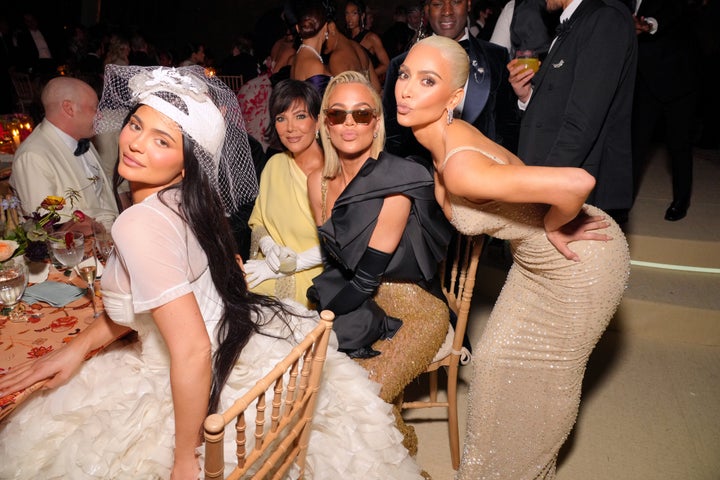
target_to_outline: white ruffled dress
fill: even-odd
[[[102,279],[106,309],[113,320],[137,330],[138,339],[119,341],[86,362],[67,384],[55,389],[37,393],[0,424],[0,479],[169,479],[173,458],[174,432],[173,403],[170,389],[168,352],[148,310],[193,291],[212,337],[222,309],[207,266],[207,261],[194,236],[174,212],[153,196],[121,214],[113,229],[118,254],[109,261]],[[391,407],[377,396],[380,386],[367,379],[367,372],[331,345],[328,351],[308,448],[306,477],[316,479],[421,479],[420,469],[402,445],[402,435],[396,429]],[[225,409],[270,371],[317,322],[317,315],[294,303],[288,307],[298,314],[288,318],[289,327],[276,317],[263,328],[264,334],[253,335],[244,349],[221,395],[221,409]],[[234,433],[231,425],[225,435],[225,459],[234,459]]]

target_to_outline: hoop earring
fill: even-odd
[[[452,109],[448,109],[447,112],[447,124],[450,125],[453,121],[453,111]]]

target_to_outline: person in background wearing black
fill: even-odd
[[[674,0],[642,0],[633,16],[638,42],[638,60],[634,99],[632,128],[633,142],[633,176],[636,195],[640,183],[646,159],[655,129],[662,119],[665,128],[663,137],[670,155],[672,180],[672,202],[666,211],[664,219],[668,221],[677,221],[685,217],[690,203],[692,187],[693,165],[691,132],[695,110],[698,84],[695,69],[696,64],[686,2]]]

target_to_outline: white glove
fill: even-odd
[[[280,278],[286,276],[285,274],[273,271],[265,260],[259,259],[261,260],[249,260],[244,263],[245,278],[249,288],[253,288],[266,280]]]
[[[258,241],[258,245],[265,256],[265,260],[272,271],[276,272],[280,271],[280,255],[282,247],[276,243],[268,234]]]
[[[300,271],[309,269],[322,264],[322,258],[321,247],[318,245],[298,254],[297,253],[296,271]]]

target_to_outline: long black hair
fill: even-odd
[[[287,312],[280,302],[270,297],[255,294],[249,291],[243,272],[236,259],[238,249],[219,196],[212,187],[194,152],[194,141],[183,133],[183,145],[185,176],[182,182],[164,189],[158,196],[164,204],[163,193],[176,188],[181,190],[180,214],[189,226],[206,254],[213,283],[224,305],[224,310],[216,330],[218,347],[213,356],[213,377],[208,412],[212,413],[217,410],[221,392],[241,352],[252,335],[260,332],[260,327],[277,315],[285,320]],[[263,314],[262,307],[267,307],[273,315]]]
[[[218,348],[213,355],[212,384],[208,408],[208,413],[214,413],[218,408],[221,392],[241,352],[252,335],[259,332],[262,325],[277,315],[287,324],[288,311],[280,302],[270,297],[255,294],[249,291],[241,268],[236,258],[238,248],[219,195],[212,187],[194,152],[195,142],[183,132],[183,164],[185,171],[183,180],[158,192],[158,199],[172,210],[176,211],[164,197],[169,191],[180,190],[179,216],[187,223],[206,255],[213,283],[223,303],[224,309],[216,330]],[[137,107],[128,114],[123,125],[127,124]],[[116,164],[114,178],[119,178]]]

